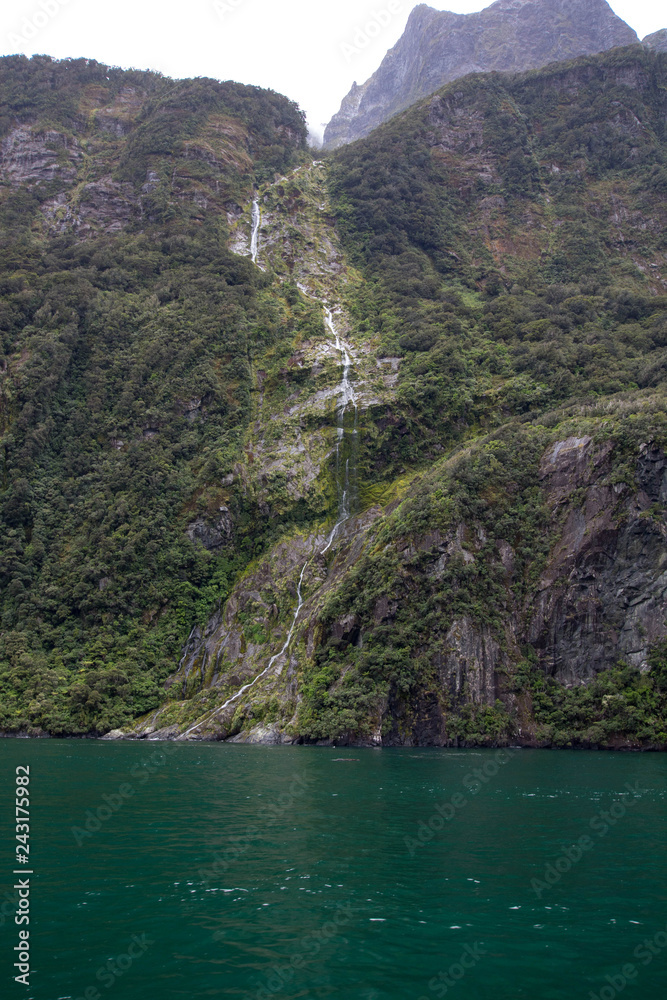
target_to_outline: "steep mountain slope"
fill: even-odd
[[[233,555],[220,550],[229,533],[228,482],[251,412],[251,367],[256,353],[281,352],[295,334],[321,322],[306,304],[292,305],[270,292],[260,271],[227,249],[230,227],[245,210],[255,183],[304,161],[306,131],[301,113],[286,99],[260,89],[205,80],[173,82],[152,74],[117,71],[85,60],[60,63],[45,58],[0,60],[1,151],[0,168],[0,610],[0,702],[3,726],[35,723],[56,733],[119,725],[156,703],[199,608],[206,615],[237,563],[246,563],[263,543],[251,503],[238,515]],[[210,553],[196,543],[201,515],[217,512]]]
[[[241,575],[229,599],[203,630],[194,630],[171,688],[172,701],[133,730],[139,736],[277,741],[314,740],[400,744],[520,741],[530,744],[661,745],[667,740],[665,683],[667,566],[666,308],[664,59],[636,47],[518,77],[475,77],[459,81],[334,156],[328,185],[343,246],[332,231],[317,238],[311,219],[325,203],[299,177],[264,192],[269,234],[282,214],[292,238],[334,248],[332,273],[346,257],[358,269],[323,293],[343,303],[345,336],[354,356],[349,377],[360,403],[348,452],[357,502],[331,545],[326,525],[294,531]],[[271,236],[261,260],[265,266],[308,268],[305,257]],[[297,418],[306,431],[318,391],[313,355],[293,358],[312,373],[298,388],[312,401]],[[364,397],[373,367],[390,375],[385,398]]]
[[[644,37],[641,44],[648,48],[662,52],[667,52],[667,29],[662,29]]]
[[[667,434],[665,398],[667,331],[665,56],[636,46],[518,76],[475,76],[457,81],[321,163],[306,156],[297,109],[273,94],[205,81],[177,84],[152,77],[141,85],[160,89],[141,112],[157,131],[143,140],[144,116],[112,139],[106,196],[139,207],[110,222],[82,223],[85,186],[105,147],[83,168],[99,112],[84,117],[77,73],[108,74],[102,66],[57,67],[71,84],[65,107],[41,79],[54,65],[35,63],[39,86],[22,88],[41,107],[20,126],[40,137],[39,121],[64,138],[46,140],[39,156],[9,157],[3,190],[3,439],[0,694],[4,728],[164,738],[421,744],[502,743],[658,746],[667,745]],[[192,167],[191,146],[210,136],[211,114],[224,116],[225,144]],[[47,175],[11,181],[17,165]],[[61,197],[58,224],[42,207]]]
[[[474,72],[527,70],[577,56],[596,53],[638,41],[635,32],[613,12],[606,0],[498,0],[481,12],[465,15],[436,10],[422,3],[413,9],[402,37],[386,55],[376,73],[360,87],[355,84],[326,128],[324,146],[334,148],[369,134],[380,123],[451,81]]]

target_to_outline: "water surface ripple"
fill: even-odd
[[[15,765],[28,763],[31,769],[33,886],[30,930],[34,969],[29,991],[11,981],[16,928],[10,918],[1,927],[3,994],[37,1000],[85,997],[87,988],[126,1000],[220,998],[253,1000],[339,997],[345,1000],[488,1000],[590,1000],[590,994],[609,1000],[624,964],[637,967],[626,994],[636,1000],[667,997],[667,947],[647,960],[632,953],[667,927],[667,759],[664,755],[527,751],[498,757],[495,751],[381,750],[130,742],[1,740],[3,876],[10,887],[14,840],[9,817]],[[591,840],[579,859],[573,846],[584,836]]]

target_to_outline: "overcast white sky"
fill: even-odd
[[[400,38],[414,0],[186,0],[4,0],[0,12],[0,54],[43,53],[58,58],[85,56],[115,66],[157,70],[172,77],[206,76],[269,87],[295,99],[305,111],[314,133],[338,110],[340,102],[354,81],[363,82],[375,71],[387,50]],[[610,0],[613,10],[637,31],[640,38],[667,25],[664,0]],[[430,7],[462,13],[477,11],[490,5],[479,0],[432,0]]]

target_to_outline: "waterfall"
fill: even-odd
[[[352,364],[351,349],[341,337],[336,327],[333,309],[322,301],[326,326],[333,339],[328,345],[340,356],[341,377],[336,393],[336,443],[335,447],[336,481],[338,496],[337,519],[321,553],[325,554],[333,543],[341,526],[352,514],[356,491],[356,446],[358,431],[358,406],[350,375]],[[266,667],[220,706],[214,709],[176,738],[182,740],[233,704],[270,672],[275,662],[287,652],[303,605],[302,586],[305,572],[311,560],[310,559],[302,566],[297,587],[297,602],[286,638],[280,651],[271,657]],[[254,198],[252,204],[252,222],[250,250],[252,260],[258,267],[259,237],[261,225],[261,212],[258,199]],[[351,405],[354,411],[352,433],[346,437],[345,415]],[[301,291],[309,297],[313,298],[304,286],[299,285]]]
[[[239,699],[245,692],[251,688],[263,677],[269,672],[273,664],[287,651],[303,604],[302,589],[302,584],[305,571],[310,561],[309,559],[302,568],[297,587],[297,604],[289,630],[283,646],[280,651],[271,658],[266,668],[262,671],[252,680],[240,688],[238,692],[226,700],[224,704],[214,710],[177,738],[183,739],[213,716],[219,713]]]
[[[335,325],[332,310],[324,304],[325,322],[334,338],[334,347],[341,357],[342,375],[338,390],[338,401],[336,407],[337,422],[336,435],[336,481],[338,493],[338,513],[337,520],[321,553],[325,554],[332,544],[341,526],[351,515],[352,492],[356,484],[350,482],[350,453],[343,447],[345,443],[345,412],[350,403],[354,408],[354,420],[351,451],[353,460],[355,458],[358,416],[358,410],[355,393],[349,378],[352,363],[348,347],[341,338]],[[341,470],[341,452],[344,452],[344,466]]]
[[[326,544],[320,554],[325,554],[333,543],[341,526],[351,515],[356,488],[354,467],[358,429],[358,409],[356,397],[350,378],[352,363],[349,347],[341,337],[335,325],[333,310],[323,302],[325,323],[333,338],[331,346],[339,353],[342,372],[337,391],[336,416],[336,448],[335,453],[338,506],[337,518]],[[304,574],[310,562],[310,558],[302,567],[297,587],[297,603],[286,639],[280,651],[272,656],[265,669],[217,708],[213,710],[178,737],[181,741],[209,720],[237,701],[260,680],[269,673],[274,663],[286,653],[292,638],[303,603],[302,588]],[[253,232],[251,250],[254,261],[257,254],[257,245],[260,220],[259,203],[253,201]],[[345,415],[350,404],[354,410],[351,446],[346,448]],[[353,466],[351,471],[350,458]]]
[[[252,219],[251,242],[250,246],[252,262],[257,263],[259,237],[259,233],[261,224],[261,213],[258,201],[254,198],[252,205]]]

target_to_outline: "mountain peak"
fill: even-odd
[[[667,52],[667,29],[663,28],[646,36],[642,39],[642,45],[647,48],[653,49],[656,51]]]
[[[377,71],[362,85],[355,85],[343,101],[340,109],[325,129],[324,146],[334,148],[364,136],[388,118],[447,83],[472,72],[501,71],[523,71],[583,55],[591,55],[614,47],[638,43],[637,34],[614,13],[606,0],[498,0],[478,13],[460,14],[438,10],[421,3],[411,11],[403,36],[386,55]]]

